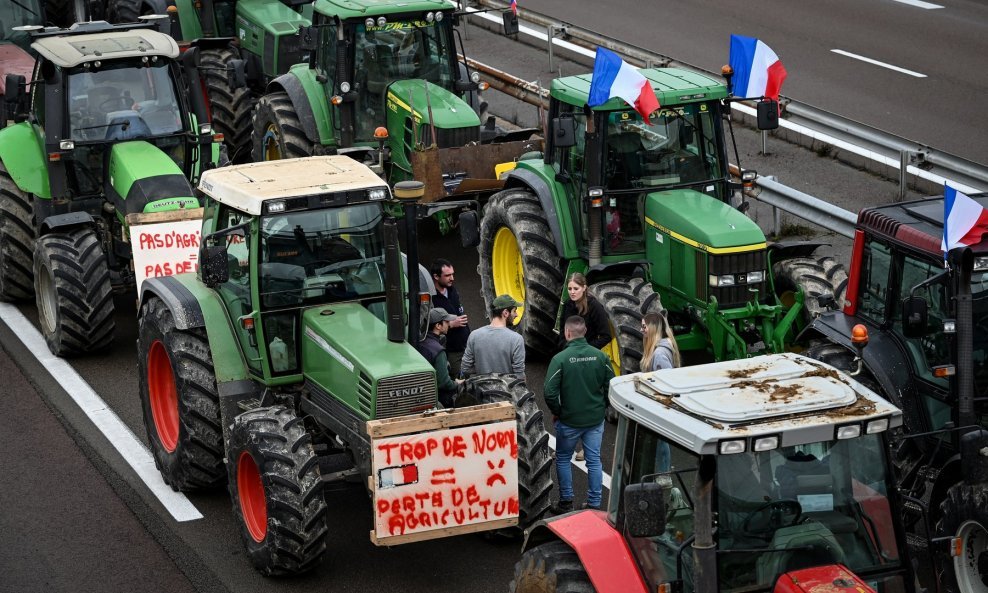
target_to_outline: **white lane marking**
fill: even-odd
[[[895,71],[919,78],[927,78],[925,74],[920,73],[896,66],[842,50],[836,49],[832,49],[831,51],[838,54]]]
[[[574,459],[571,463],[580,469],[585,473],[588,473],[587,467],[585,461],[577,461]],[[603,488],[607,490],[612,478],[607,472],[603,472]],[[553,435],[549,435],[549,445],[552,450],[556,451],[556,440]]]
[[[51,354],[42,336],[14,305],[0,302],[0,318],[47,370],[92,422],[104,435],[177,522],[184,522],[200,519],[204,517],[184,494],[173,491],[164,481],[156,466],[149,450],[66,361]]]
[[[944,8],[943,6],[926,2],[919,0],[893,0],[893,1],[928,10],[933,9],[937,9]]]

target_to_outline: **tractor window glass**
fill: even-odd
[[[317,63],[321,69],[321,73],[327,77],[326,85],[330,90],[329,94],[334,95],[342,92],[336,87],[337,81],[337,59],[338,55],[337,48],[337,34],[338,28],[334,25],[324,25],[318,28],[319,42],[319,47],[317,51]]]
[[[874,241],[869,241],[865,247],[862,264],[859,300],[859,314],[879,324],[884,321],[886,312],[886,303],[888,298],[891,266],[891,254],[889,248],[882,244]]]
[[[256,371],[260,371],[257,355],[256,339],[252,331],[244,329],[239,319],[253,314],[254,308],[251,290],[251,267],[249,245],[249,234],[243,236],[231,234],[225,238],[229,276],[228,281],[218,286],[217,291],[225,304],[242,349],[250,367]],[[223,205],[219,208],[215,230],[219,231],[243,224],[250,220],[251,216]]]
[[[925,336],[918,338],[904,338],[904,342],[911,358],[917,374],[925,380],[938,384],[946,390],[947,379],[933,377],[932,367],[950,363],[950,347],[946,336],[943,332],[943,321],[953,316],[948,312],[949,303],[946,284],[939,282],[918,289],[914,294],[924,299],[928,306],[928,322]],[[909,296],[914,286],[943,271],[942,264],[934,264],[905,256],[902,263],[902,269],[898,292],[898,298],[903,299]],[[902,307],[898,306],[894,319],[894,328],[897,334],[901,336],[903,330]],[[950,421],[949,412],[944,421]]]
[[[172,134],[182,131],[182,118],[173,80],[165,62],[161,61],[146,68],[134,63],[125,63],[99,69],[76,69],[68,75],[69,127],[70,137],[77,142],[104,142],[139,139]]]

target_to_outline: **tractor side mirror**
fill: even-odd
[[[473,210],[460,212],[458,219],[458,224],[460,231],[461,243],[464,248],[470,248],[477,247],[480,241],[479,234],[478,213]]]
[[[519,31],[518,17],[513,11],[509,10],[502,13],[503,25],[503,30],[505,35],[516,35]]]
[[[777,129],[779,126],[779,105],[777,101],[766,99],[756,103],[757,117],[757,128],[764,131]]]
[[[910,296],[902,300],[903,334],[909,338],[919,338],[925,336],[928,332],[928,305],[925,299],[919,296]]]
[[[631,484],[626,487],[624,493],[624,515],[625,527],[629,535],[633,537],[657,537],[665,531],[666,515],[662,486],[652,481]]]
[[[27,95],[25,76],[16,74],[7,74],[5,78],[5,88],[4,101],[7,107],[8,112],[13,119],[17,119],[18,115],[25,111]]]
[[[576,145],[576,123],[574,118],[567,115],[552,119],[552,143],[555,148],[568,148]]]
[[[202,282],[212,288],[229,281],[230,277],[229,261],[226,245],[212,246],[203,245],[200,250],[200,266]]]
[[[227,67],[228,83],[232,89],[239,89],[247,87],[246,76],[246,61],[242,59],[234,59],[229,62]]]
[[[318,49],[318,28],[311,26],[304,26],[299,28],[297,33],[300,38],[300,46],[303,51],[307,52],[311,52]]]

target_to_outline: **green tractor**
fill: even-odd
[[[220,161],[220,143],[215,141],[206,116],[203,93],[197,91],[197,47],[185,52],[180,61],[176,41],[147,24],[116,26],[103,22],[80,23],[67,30],[52,28],[34,30],[32,48],[38,55],[29,91],[22,75],[10,74],[5,78],[7,115],[15,122],[0,132],[0,300],[18,301],[36,297],[43,333],[52,352],[59,355],[79,354],[108,347],[114,335],[113,293],[134,289],[135,281],[127,215],[198,209],[191,182]]]
[[[647,121],[618,97],[593,109],[586,107],[591,75],[560,78],[552,82],[546,153],[520,160],[507,177],[504,189],[490,198],[482,219],[478,261],[485,303],[505,292],[524,304],[518,324],[530,350],[552,352],[567,277],[574,272],[586,273],[592,293],[608,312],[614,339],[606,349],[618,373],[638,370],[641,353],[640,318],[649,311],[668,310],[681,351],[703,351],[715,360],[735,359],[763,353],[780,352],[819,307],[804,297],[808,293],[830,294],[843,271],[828,258],[809,258],[817,244],[770,245],[757,225],[743,213],[746,204],[731,205],[740,184],[731,183],[723,121],[730,113],[729,88],[708,77],[673,68],[643,70],[662,106]],[[772,116],[775,102],[762,101],[758,112]],[[758,127],[771,128],[771,118],[761,115]]]
[[[373,170],[345,156],[334,155],[230,166],[205,172],[199,186],[205,202],[199,272],[148,279],[142,286],[138,350],[141,397],[150,447],[166,483],[183,492],[228,484],[243,542],[256,569],[269,576],[310,570],[324,553],[332,532],[322,485],[350,479],[366,486],[374,499],[374,544],[391,545],[460,533],[532,525],[549,507],[551,459],[542,414],[523,380],[503,374],[472,377],[452,410],[438,410],[435,371],[414,347],[420,336],[418,321],[429,296],[419,290],[422,274],[403,274],[392,192]],[[418,270],[415,219],[435,208],[458,208],[469,202],[449,202],[420,208],[421,183],[396,184],[394,195],[403,205],[407,270]],[[461,214],[461,231],[477,229],[475,212]],[[333,473],[324,468],[339,467],[340,454],[353,466]]]

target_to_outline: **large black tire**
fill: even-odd
[[[226,69],[230,61],[240,57],[237,51],[231,47],[202,50],[200,60],[211,108],[212,122],[215,132],[222,133],[228,149],[230,161],[234,163],[248,162],[251,157],[251,137],[253,126],[252,119],[254,110],[258,100],[256,95],[247,87],[235,89],[230,86]]]
[[[286,92],[276,92],[260,97],[253,115],[252,159],[256,162],[289,158],[299,158],[312,155],[315,148],[313,142],[307,138],[291,100]]]
[[[969,593],[982,592],[988,589],[988,492],[982,486],[957,483],[949,489],[945,498],[940,504],[940,517],[935,529],[935,537],[959,537],[962,542],[961,554],[955,557],[950,556],[949,546],[941,544],[935,556],[936,574],[946,593]]]
[[[643,336],[640,329],[643,316],[650,312],[660,313],[662,309],[661,301],[648,282],[641,278],[611,280],[591,285],[588,290],[603,306],[607,314],[613,341],[602,349],[611,359],[616,375],[638,372],[643,352]]]
[[[524,338],[527,350],[549,355],[556,350],[556,338],[553,331],[564,281],[562,260],[557,256],[551,233],[539,200],[530,192],[520,189],[509,189],[493,195],[485,207],[480,229],[479,259],[478,270],[481,281],[481,293],[488,313],[495,297],[501,294],[508,294],[525,305],[519,311],[518,330]]]
[[[130,23],[139,22],[139,17],[143,15],[150,14],[149,8],[140,0],[106,0],[105,9],[105,13],[107,21],[113,23]]]
[[[506,401],[514,404],[517,426],[519,505],[519,530],[525,529],[540,519],[549,510],[552,485],[551,475],[552,459],[549,449],[549,436],[544,425],[543,414],[536,401],[535,396],[524,381],[511,375],[491,374],[472,377],[467,381],[466,392],[476,402],[482,404]]]
[[[74,12],[74,0],[45,0],[44,6],[46,22],[52,25],[62,28],[67,28],[76,22],[77,18]]]
[[[223,461],[223,439],[219,399],[208,341],[202,329],[180,330],[176,328],[172,312],[160,299],[152,297],[142,305],[139,318],[138,363],[140,394],[148,440],[156,464],[166,483],[176,490],[184,492],[211,489],[221,485],[226,477]]]
[[[788,258],[773,264],[773,275],[776,294],[787,308],[793,303],[795,292],[801,290],[804,295],[804,312],[802,319],[803,326],[827,310],[819,304],[817,297],[829,295],[834,297],[838,305],[836,287],[840,287],[841,294],[846,289],[847,275],[844,267],[828,256],[818,258],[804,257]],[[843,300],[843,293],[839,296]]]
[[[856,369],[855,354],[843,346],[826,340],[817,340],[812,342],[801,354],[809,358],[819,360],[847,373],[851,373]],[[854,379],[886,399],[893,401],[898,401],[898,395],[884,393],[879,384],[868,371],[864,370],[860,375],[854,377]]]
[[[595,593],[596,591],[577,553],[567,543],[560,541],[551,541],[528,550],[516,564],[514,577],[510,584],[510,593]]]
[[[301,418],[288,408],[277,406],[252,410],[239,415],[234,422],[228,450],[229,487],[235,516],[250,560],[258,571],[267,576],[300,574],[314,568],[323,557],[328,536],[327,507],[323,497],[318,459],[313,449],[311,434],[306,431]]]
[[[4,166],[0,161],[0,301],[17,301],[29,299],[34,295],[34,289],[32,263],[35,235],[32,219],[33,215],[33,206],[30,195],[20,190]]]
[[[115,329],[112,287],[106,256],[95,231],[87,227],[77,227],[64,232],[45,235],[36,241],[34,257],[34,276],[36,300],[42,333],[51,352],[59,356],[69,356],[99,351],[112,345]]]

